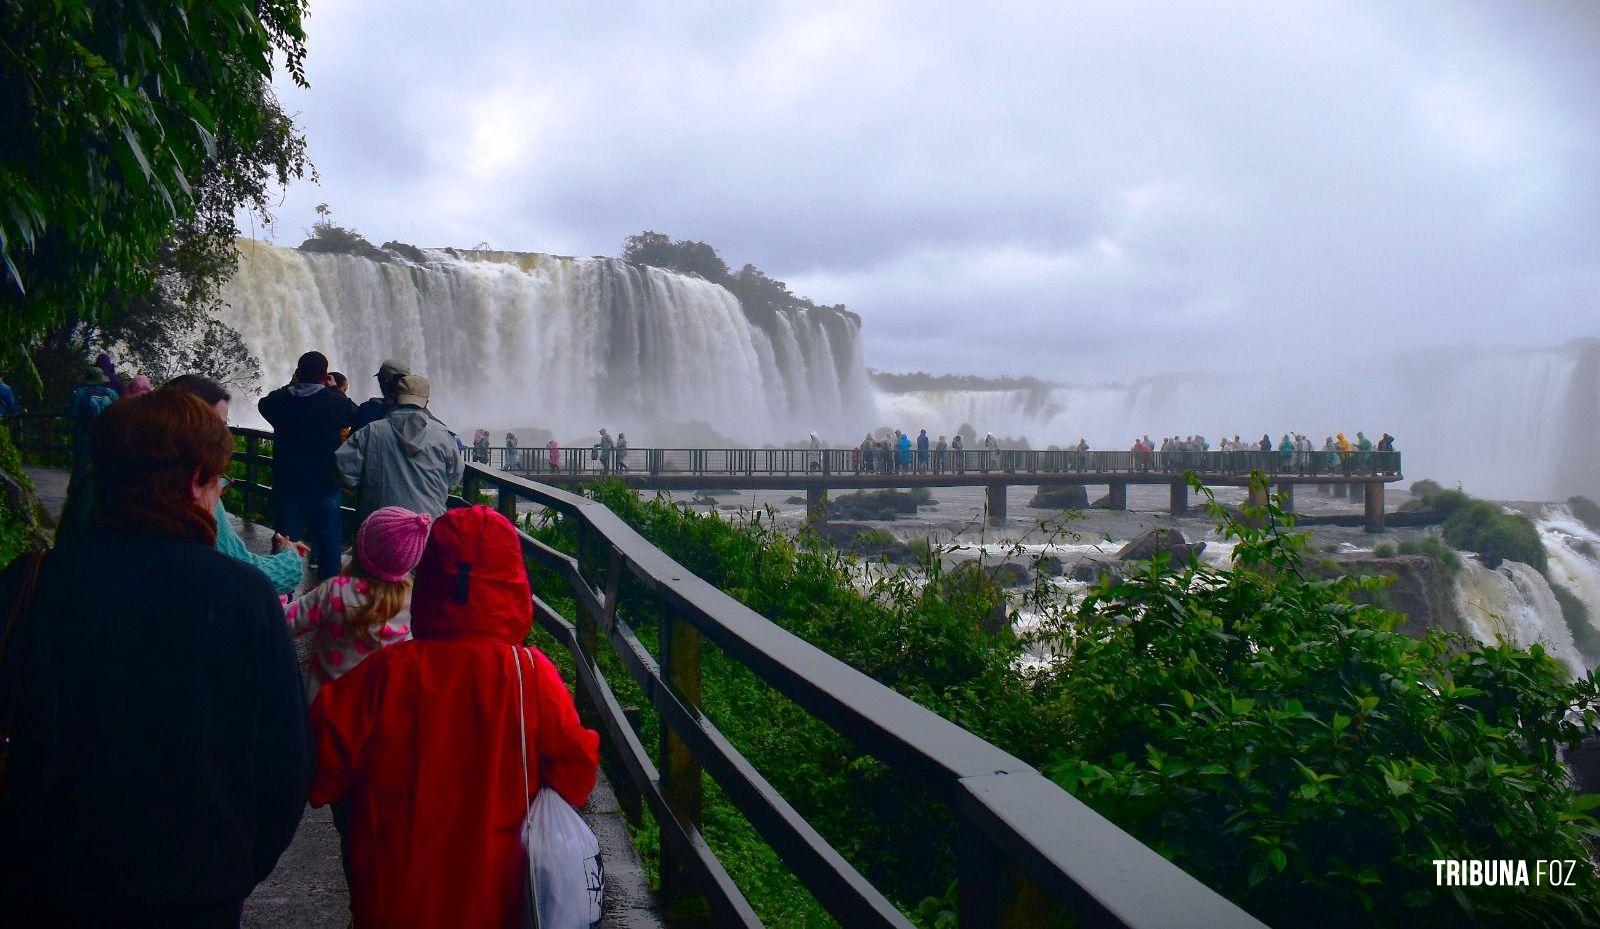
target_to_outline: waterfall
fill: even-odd
[[[1542,643],[1547,653],[1562,663],[1575,675],[1585,674],[1589,668],[1580,655],[1554,595],[1543,575],[1529,565],[1508,561],[1493,569],[1487,568],[1473,555],[1461,552],[1462,566],[1456,577],[1455,606],[1459,614],[1478,639],[1488,644],[1502,638],[1523,646]]]
[[[239,270],[223,290],[223,320],[236,328],[262,363],[267,388],[286,382],[300,353],[317,348],[351,378],[353,398],[362,399],[374,389],[371,375],[384,357],[400,357],[433,382],[433,409],[459,429],[543,427],[563,440],[587,440],[602,426],[629,433],[634,444],[682,444],[674,425],[700,422],[729,439],[745,442],[794,441],[813,429],[844,443],[878,419],[860,353],[857,321],[829,309],[794,309],[766,328],[749,321],[732,293],[702,279],[612,259],[485,251],[421,250],[419,262],[391,253],[388,260],[310,253],[242,240]],[[241,420],[252,416],[251,404],[239,404]]]
[[[1460,484],[1477,496],[1507,499],[1561,499],[1575,493],[1600,496],[1600,339],[1586,339],[1547,349],[1437,348],[1349,360],[1297,356],[1292,365],[1264,364],[1260,369],[1212,375],[1165,375],[1124,384],[1055,386],[1041,389],[880,391],[879,406],[897,427],[949,433],[965,422],[1000,436],[1025,436],[1035,448],[1068,444],[1084,437],[1097,448],[1126,449],[1138,435],[1206,435],[1214,446],[1223,434],[1257,440],[1265,431],[1275,444],[1286,430],[1307,433],[1319,448],[1326,436],[1363,430],[1375,441],[1384,430],[1397,436],[1407,476]],[[1153,359],[1153,369],[1174,364]]]
[[[1563,586],[1587,607],[1589,622],[1600,628],[1600,534],[1590,529],[1575,517],[1567,505],[1546,507],[1544,514],[1536,521],[1548,558],[1548,572],[1551,582]]]

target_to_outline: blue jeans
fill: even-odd
[[[274,490],[276,530],[291,539],[306,542],[311,548],[311,554],[317,567],[320,581],[336,576],[341,570],[342,536],[340,510],[341,496],[339,490],[304,489],[279,487]]]

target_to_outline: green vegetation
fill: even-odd
[[[1589,611],[1581,599],[1564,585],[1551,580],[1550,587],[1561,608],[1563,617],[1573,636],[1575,644],[1590,666],[1600,663],[1600,633],[1591,622]]]
[[[194,270],[214,259],[223,240],[231,249],[236,209],[267,208],[266,185],[304,172],[304,147],[269,89],[276,55],[295,83],[304,83],[303,0],[224,0],[176,5],[68,0],[51,3],[0,1],[0,30],[6,49],[0,56],[0,126],[0,199],[7,207],[0,214],[0,344],[18,344],[79,321],[107,321],[144,297],[170,267]]]
[[[1429,536],[1422,539],[1404,541],[1398,544],[1386,542],[1374,546],[1374,554],[1380,557],[1393,557],[1397,555],[1421,555],[1431,557],[1440,564],[1444,571],[1446,581],[1452,581],[1461,566],[1460,557],[1454,549],[1444,544],[1437,537]]]
[[[12,441],[9,429],[0,428],[0,567],[7,565],[20,553],[44,547],[46,541],[42,528],[47,515],[38,508],[32,497],[33,486],[22,467],[21,456]]]
[[[1600,696],[1591,678],[1574,682],[1538,647],[1487,646],[1433,629],[1416,639],[1398,632],[1399,616],[1350,599],[1379,582],[1307,577],[1304,536],[1284,534],[1279,509],[1247,512],[1264,530],[1233,521],[1212,500],[1207,506],[1236,545],[1232,570],[1156,561],[1125,578],[1105,580],[1077,607],[1036,586],[1026,597],[1059,655],[1044,672],[1023,671],[1019,658],[1039,641],[1002,627],[990,636],[995,599],[984,584],[925,584],[909,573],[864,573],[834,552],[799,549],[758,514],[734,523],[608,484],[591,492],[684,565],[790,631],[1038,767],[1113,821],[1272,925],[1588,924],[1600,921],[1600,894],[1588,880],[1578,888],[1436,888],[1431,861],[1437,858],[1587,858],[1593,800],[1572,795],[1559,752],[1581,736],[1569,708],[1590,719]],[[924,926],[949,921],[953,856],[949,815],[914,785],[903,783],[708,644],[703,659],[706,713],[808,820]],[[828,925],[826,917],[720,794],[707,793],[706,836],[766,921],[777,926]],[[631,577],[623,577],[625,615],[652,649],[657,618]],[[649,706],[607,651],[600,663],[626,703]],[[548,541],[575,552],[577,532],[559,520],[536,530]],[[536,589],[570,612],[559,581],[539,574]],[[644,744],[656,746],[655,719],[646,713]],[[647,824],[640,850],[654,854]]]
[[[1443,541],[1456,549],[1477,553],[1486,567],[1495,568],[1505,559],[1529,564],[1544,573],[1547,567],[1547,558],[1542,541],[1532,521],[1521,515],[1506,512],[1498,505],[1472,497],[1458,490],[1438,490],[1408,502],[1402,510],[1425,510],[1443,515]],[[1421,485],[1428,482],[1420,481],[1413,485],[1413,493]]]
[[[1580,495],[1569,497],[1567,501],[1569,507],[1576,518],[1592,531],[1600,533],[1600,504],[1587,497]]]
[[[1437,482],[1430,479],[1420,479],[1411,484],[1409,490],[1411,494],[1417,497],[1425,498],[1441,493],[1445,489]]]

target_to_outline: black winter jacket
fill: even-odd
[[[63,543],[44,560],[33,610],[23,619],[0,668],[0,714],[18,697],[12,747],[0,796],[0,915],[49,907],[172,912],[242,899],[270,872],[294,833],[306,803],[314,763],[304,693],[279,601],[263,573],[202,543],[146,534],[129,534],[98,528]],[[17,563],[0,575],[0,624],[7,618],[22,573]]]
[[[259,401],[257,410],[274,427],[273,486],[291,490],[334,490],[340,486],[333,455],[341,443],[341,430],[354,426],[356,410],[354,403],[341,393],[324,387],[304,395],[293,385],[274,390]]]

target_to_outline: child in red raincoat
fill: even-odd
[[[514,655],[532,629],[531,593],[514,528],[502,515],[483,505],[449,511],[437,521],[416,574],[412,605],[412,640],[383,649],[322,689],[310,712],[319,757],[311,804],[347,801],[349,820],[346,830],[351,904],[356,927],[416,929],[517,926],[521,914],[526,863],[518,835],[529,797],[548,785],[575,807],[582,807],[597,778],[598,734],[580,725],[572,697],[548,657],[529,647],[536,673],[523,698],[527,722],[528,784],[522,783]]]

